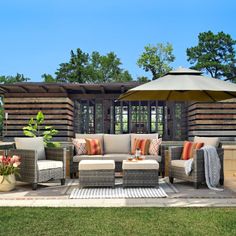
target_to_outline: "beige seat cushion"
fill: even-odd
[[[106,160],[113,160],[117,162],[123,162],[121,161],[126,160],[130,157],[132,156],[128,154],[124,154],[120,153],[122,154],[105,154],[103,159]]]
[[[127,160],[123,161],[122,165],[122,169],[125,170],[130,170],[135,169],[135,170],[139,169],[140,170],[155,169],[159,169],[159,163],[157,161],[153,160],[149,160],[135,161],[125,161]]]
[[[103,160],[103,155],[76,155],[74,156],[73,157],[73,162],[79,162],[83,160]]]
[[[195,136],[194,139],[194,143],[198,142],[199,144],[200,142],[204,143],[204,146],[209,145],[209,146],[213,146],[217,148],[219,145],[220,140],[219,139],[218,137],[203,137]]]
[[[103,138],[103,134],[80,134],[76,133],[75,136],[76,139],[87,139],[85,138],[92,139],[98,139],[100,141],[101,145],[101,154],[105,153],[104,152],[104,145]]]
[[[158,139],[158,133],[150,134],[136,134],[132,133],[131,136],[131,150],[133,150],[134,142],[135,137],[137,139],[151,139],[149,140],[154,139]]]
[[[186,168],[185,167],[185,162],[188,160],[172,160],[171,162],[171,166],[178,167]]]
[[[15,141],[16,149],[34,150],[36,151],[37,159],[40,160],[44,160],[46,159],[45,150],[44,146],[43,137],[36,137],[34,138],[15,138]]]
[[[37,162],[38,170],[54,169],[57,168],[63,168],[63,163],[62,161],[46,160],[40,160]]]
[[[115,168],[115,162],[112,160],[82,160],[79,164],[79,170],[114,170]]]
[[[107,154],[113,154],[120,153],[127,154],[131,152],[130,149],[130,143],[131,137],[130,139],[130,134],[116,134],[118,135],[110,134],[104,134],[104,153]]]
[[[161,162],[162,161],[162,157],[159,155],[144,155],[146,156],[142,156],[140,157],[144,157],[145,160],[155,160],[159,162]]]

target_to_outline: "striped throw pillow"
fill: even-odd
[[[86,144],[88,152],[88,155],[100,155],[102,154],[101,149],[101,145],[100,140],[96,139],[84,139],[86,140]]]
[[[150,155],[158,155],[159,151],[159,147],[162,141],[161,137],[160,139],[152,139],[150,143],[149,152]]]
[[[86,143],[85,139],[72,139],[72,142],[75,147],[76,153],[78,155],[86,155],[87,153]]]
[[[135,137],[134,141],[133,150],[132,149],[132,154],[135,154],[136,149],[140,149],[141,153],[141,155],[147,155],[149,150],[150,142],[150,140],[148,139],[136,139]]]
[[[187,160],[194,157],[194,155],[195,151],[199,149],[204,146],[204,143],[194,143],[189,141],[185,141],[184,144],[182,155],[181,159],[183,160]]]

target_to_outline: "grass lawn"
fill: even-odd
[[[36,208],[6,207],[0,207],[0,236],[5,235],[9,236],[14,235],[56,235],[99,235],[103,236],[110,235],[149,235],[214,235],[236,235],[236,208]]]

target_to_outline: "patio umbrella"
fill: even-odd
[[[183,68],[178,68],[177,70],[171,71],[162,77],[131,89],[126,92],[119,97],[119,100],[137,101],[138,100],[154,100],[177,101],[219,101],[236,97],[236,84],[209,77],[203,76],[201,72],[199,71]]]

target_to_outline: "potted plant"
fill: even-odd
[[[9,191],[15,188],[16,181],[15,177],[15,173],[19,175],[19,166],[21,162],[20,161],[20,157],[15,155],[11,156],[13,157],[7,156],[0,156],[0,191]]]
[[[24,127],[23,130],[24,134],[29,137],[43,137],[45,146],[48,147],[60,147],[60,143],[58,142],[51,142],[52,137],[58,133],[58,130],[55,129],[51,126],[44,126],[43,123],[45,118],[43,113],[40,111],[39,111],[36,116],[35,118],[31,118],[29,121],[28,126]]]

